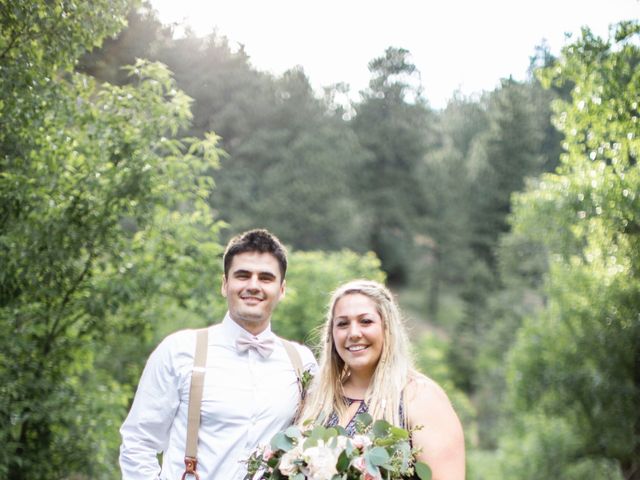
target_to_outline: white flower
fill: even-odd
[[[361,449],[361,450],[371,445],[372,443],[371,439],[366,435],[359,434],[355,434],[352,439],[353,445],[357,448]]]
[[[294,474],[298,471],[298,466],[294,462],[301,459],[302,453],[301,445],[300,444],[295,447],[282,455],[279,463],[278,468],[283,475],[290,476]]]
[[[338,458],[339,452],[337,453],[332,449],[322,444],[309,448],[304,452],[304,458],[307,464],[308,475],[307,475],[310,480],[330,480],[337,472],[336,465]]]
[[[318,446],[331,446],[338,456],[343,451],[347,448],[348,443],[351,442],[349,438],[343,435],[339,435],[334,437],[326,443],[321,440],[319,441]]]

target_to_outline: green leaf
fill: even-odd
[[[307,434],[309,438],[309,439],[320,440],[324,440],[327,429],[320,425],[315,427]]]
[[[374,442],[376,446],[384,447],[388,447],[396,445],[399,441],[393,438],[375,438]]]
[[[392,425],[388,422],[384,420],[377,420],[373,425],[372,430],[375,436],[378,437],[383,437],[387,435],[391,426]]]
[[[294,442],[282,432],[278,432],[271,440],[271,447],[275,450],[282,450],[286,452],[290,450],[294,447]]]
[[[345,471],[348,467],[350,462],[350,459],[346,451],[342,451],[339,456],[336,465],[337,471],[341,472]]]
[[[431,470],[429,466],[426,464],[422,462],[416,462],[414,466],[416,474],[420,479],[421,480],[431,480],[432,476]]]
[[[285,430],[284,434],[291,439],[297,439],[301,438],[302,434],[298,428],[294,426],[290,426]]]
[[[365,459],[369,460],[373,465],[380,466],[386,464],[390,459],[388,452],[384,448],[380,447],[375,447],[365,452]]]
[[[341,426],[338,425],[334,427],[338,432],[339,435],[346,436],[348,437],[349,436],[345,428]]]
[[[380,472],[379,468],[370,461],[368,457],[365,456],[365,466],[368,473],[376,478],[380,477]]]
[[[357,415],[355,420],[356,426],[356,431],[359,433],[364,433],[369,426],[373,423],[373,418],[370,414],[366,413],[361,414]]]
[[[405,440],[409,439],[410,435],[408,431],[402,428],[398,427],[391,425],[393,426],[390,426],[389,432],[394,438],[399,439]]]
[[[334,438],[338,435],[338,433],[337,429],[333,428],[327,428],[323,434],[322,439],[326,441],[328,441]]]
[[[310,437],[306,439],[303,445],[304,449],[310,448],[318,445],[320,438],[316,437]]]

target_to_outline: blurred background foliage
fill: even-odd
[[[0,479],[117,479],[118,432],[149,351],[169,332],[219,322],[226,308],[219,294],[222,248],[231,235],[256,226],[272,229],[290,248],[287,294],[272,321],[276,333],[315,346],[330,291],[341,282],[359,276],[386,281],[396,293],[409,323],[417,366],[445,387],[462,419],[468,442],[468,479],[640,479],[640,188],[638,122],[640,39],[637,21],[614,25],[609,39],[596,38],[587,27],[554,58],[543,45],[533,52],[528,80],[504,79],[499,87],[476,98],[454,97],[443,110],[432,110],[408,51],[391,46],[370,62],[371,82],[356,102],[339,102],[348,87],[339,83],[316,95],[302,69],[295,67],[278,78],[254,69],[243,49],[232,49],[223,35],[174,37],[172,26],[162,25],[148,5],[126,1],[62,2],[0,2],[0,445]]]

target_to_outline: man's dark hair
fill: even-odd
[[[265,229],[253,229],[240,234],[232,238],[227,245],[223,257],[224,276],[228,278],[228,273],[234,256],[238,254],[249,252],[270,253],[276,258],[279,264],[282,281],[285,277],[287,268],[287,254],[285,248],[277,237]]]

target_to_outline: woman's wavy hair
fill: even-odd
[[[364,399],[368,407],[368,411],[374,419],[383,419],[395,425],[406,425],[406,418],[400,418],[400,404],[404,387],[415,372],[409,350],[409,343],[401,314],[392,294],[387,287],[375,281],[359,279],[344,284],[337,288],[331,296],[322,332],[320,362],[319,370],[312,383],[298,422],[303,428],[309,424],[326,423],[332,412],[336,412],[340,419],[348,407],[343,394],[343,382],[350,373],[348,368],[336,350],[332,333],[333,320],[336,303],[342,298],[351,294],[363,294],[373,301],[382,320],[384,336],[382,352]]]

